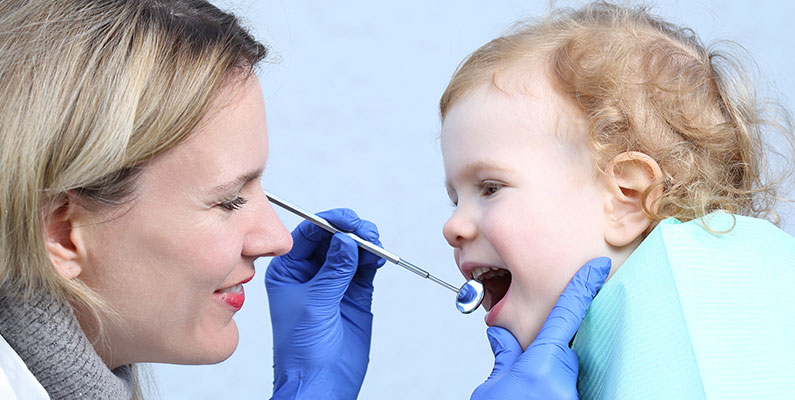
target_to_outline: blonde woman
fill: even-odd
[[[244,302],[243,284],[253,278],[256,257],[285,255],[294,241],[297,250],[268,271],[288,285],[270,299],[274,308],[283,300],[334,311],[323,323],[348,329],[353,322],[367,329],[373,274],[383,260],[358,257],[357,247],[348,237],[334,237],[302,224],[291,239],[259,187],[268,153],[265,107],[254,68],[266,55],[266,48],[242,29],[235,18],[202,0],[0,1],[0,212],[0,215],[0,397],[26,399],[102,398],[124,399],[141,397],[133,366],[144,361],[187,364],[216,363],[228,358],[238,344],[238,330],[232,317]],[[338,226],[378,242],[377,228],[348,210],[334,210],[324,215]],[[339,335],[327,340],[328,330],[310,335],[317,341],[343,340],[364,351],[354,354],[359,388],[367,362],[370,336]],[[302,283],[287,279],[300,272],[321,296],[302,303]],[[301,315],[293,315],[288,323],[274,319],[274,329],[290,334]],[[298,365],[306,376],[319,369],[334,374],[339,365]],[[275,345],[298,361],[303,355],[278,336]],[[361,318],[346,318],[346,307],[355,307]],[[298,366],[283,356],[284,372]],[[355,287],[342,297],[358,268]],[[326,382],[321,391],[333,392],[333,385]]]

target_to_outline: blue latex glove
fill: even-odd
[[[385,260],[360,249],[350,237],[342,234],[332,234],[305,220],[292,233],[294,245],[288,254],[274,258],[268,267],[265,278],[273,330],[274,350],[274,399],[355,399],[360,390],[368,364],[372,323],[371,307],[374,275]],[[335,209],[318,214],[341,230],[351,232],[380,246],[378,230],[373,223],[361,219],[350,209]]]
[[[518,342],[510,332],[500,327],[488,327],[487,333],[495,358],[494,368],[489,378],[474,391],[471,398],[476,400],[495,399],[577,399],[578,358],[569,344],[580,325],[593,298],[601,287],[609,273],[611,265],[611,259],[602,257],[589,261],[574,275],[547,318],[536,338],[524,352]]]

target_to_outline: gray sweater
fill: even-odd
[[[47,293],[43,291],[36,293],[33,298],[26,302],[0,287],[0,333],[26,364],[28,368],[42,385],[53,400],[64,399],[130,399],[132,395],[132,382],[131,367],[127,365],[110,370],[98,355],[80,327],[70,305],[60,303]]]

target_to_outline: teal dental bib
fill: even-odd
[[[703,219],[713,231],[725,231],[737,222],[729,233],[717,234],[709,232],[699,220],[682,223],[674,219],[663,220],[638,247],[602,288],[593,301],[573,342],[573,347],[580,360],[578,389],[582,399],[795,399],[795,238],[765,220],[714,212]]]

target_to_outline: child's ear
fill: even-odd
[[[662,186],[658,184],[662,179],[662,172],[657,162],[648,155],[638,152],[626,152],[618,155],[609,162],[604,170],[607,187],[607,196],[605,207],[607,221],[605,235],[605,239],[611,246],[622,247],[631,243],[641,235],[650,225],[652,221],[644,210],[642,194],[650,187],[654,188],[646,198],[646,208],[653,210],[662,193]]]
[[[50,204],[50,209],[45,211],[43,230],[45,242],[45,248],[50,260],[60,275],[67,280],[75,279],[82,271],[84,248],[83,232],[78,229],[74,229],[77,225],[78,215],[86,211],[70,199],[68,194]]]

